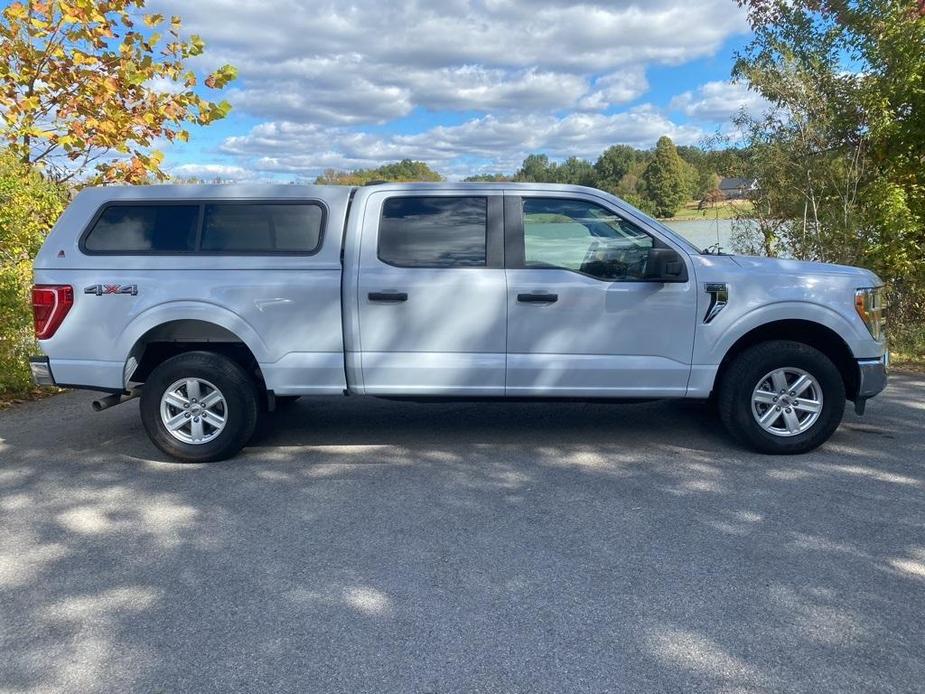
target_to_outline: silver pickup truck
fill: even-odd
[[[36,259],[33,299],[37,339],[45,356],[31,360],[36,382],[111,392],[93,405],[100,410],[139,395],[143,425],[156,446],[177,460],[202,462],[231,457],[250,441],[259,413],[302,395],[362,395],[392,398],[713,399],[725,426],[743,444],[765,453],[802,453],[824,443],[839,425],[847,399],[862,413],[866,400],[885,388],[887,363],[880,279],[867,270],[826,264],[706,253],[621,200],[598,190],[559,184],[381,184],[358,188],[285,185],[156,186],[90,188],[80,193],[59,220]]]

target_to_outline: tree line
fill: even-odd
[[[557,163],[544,153],[529,154],[516,172],[481,174],[465,177],[466,182],[539,182],[590,186],[613,193],[652,215],[664,218],[671,217],[687,202],[704,200],[714,202],[722,198],[719,188],[721,178],[745,174],[745,155],[741,149],[731,147],[719,149],[695,146],[676,146],[668,136],[662,136],[653,149],[639,149],[628,145],[616,144],[605,149],[594,162],[573,156]],[[318,184],[364,185],[374,181],[442,181],[445,177],[424,162],[405,160],[379,167],[349,171],[328,170],[314,180]]]

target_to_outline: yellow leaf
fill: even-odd
[[[26,19],[28,16],[28,10],[19,2],[14,2],[4,10],[4,15],[11,21],[16,21]]]

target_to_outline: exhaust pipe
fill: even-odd
[[[140,388],[136,388],[126,393],[117,393],[92,401],[91,406],[96,413],[112,407],[136,398],[140,395]]]

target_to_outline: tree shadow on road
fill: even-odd
[[[0,415],[0,651],[0,680],[7,689],[199,691],[594,691],[737,690],[909,691],[925,678],[925,482],[924,381],[898,378],[865,419],[850,415],[826,448],[793,458],[751,455],[730,443],[706,408],[664,402],[635,405],[386,403],[361,399],[305,400],[274,417],[262,439],[236,460],[216,465],[171,465],[145,442],[133,404],[101,414],[53,418],[76,394],[39,402]],[[43,444],[43,430],[51,421],[65,443]]]

